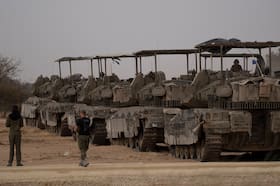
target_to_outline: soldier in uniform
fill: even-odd
[[[90,124],[90,120],[87,116],[86,118],[86,113],[85,111],[81,111],[80,114],[80,118],[76,120],[77,129],[78,135],[78,145],[81,153],[80,162],[79,166],[87,167],[89,164],[86,159],[87,157],[86,153],[88,149],[89,145],[91,128]]]
[[[239,61],[240,60],[236,59],[235,58],[234,63],[231,68],[231,71],[234,72],[241,72],[242,71],[242,67],[239,65]]]
[[[21,116],[17,105],[13,106],[12,111],[9,115],[6,120],[6,127],[10,128],[9,133],[9,139],[10,147],[9,160],[7,166],[12,166],[14,155],[14,146],[16,146],[16,154],[17,166],[23,166],[23,164],[21,162],[21,129],[23,126],[23,120]]]

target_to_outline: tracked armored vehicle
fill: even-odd
[[[57,101],[44,106],[42,110],[45,112],[45,116],[47,119],[46,125],[52,131],[69,135],[69,128],[70,130],[70,135],[73,135],[75,140],[75,119],[79,116],[79,112],[82,110],[86,111],[92,122],[95,126],[95,131],[92,137],[92,143],[103,145],[108,144],[105,120],[111,112],[110,108],[104,107],[112,102],[111,87],[120,80],[114,74],[111,76],[107,76],[106,67],[106,60],[105,63],[105,72],[103,72],[102,67],[104,65],[101,60],[106,58],[100,57],[64,57],[55,61],[59,63],[59,79],[63,82],[61,88],[56,90],[52,95],[58,95],[55,97],[50,97]],[[90,61],[91,65],[91,75],[87,78],[83,78],[81,74],[72,74],[72,67],[71,65],[72,61],[85,61],[83,60]],[[69,66],[70,74],[69,78],[63,79],[61,77],[61,63],[69,61]],[[93,78],[93,61],[97,59],[99,76],[98,78]]]
[[[250,152],[253,156],[257,154],[267,160],[275,159],[280,149],[279,131],[280,105],[279,88],[280,80],[271,75],[271,62],[265,63],[261,55],[262,49],[268,48],[271,55],[271,48],[280,46],[280,42],[242,42],[236,39],[227,40],[221,39],[214,39],[196,46],[197,49],[185,50],[150,50],[140,51],[130,55],[83,57],[67,57],[57,60],[60,68],[59,72],[60,77],[56,76],[49,78],[40,77],[36,83],[35,95],[57,102],[42,103],[40,107],[36,107],[36,103],[26,103],[30,108],[26,115],[27,120],[32,121],[40,116],[42,125],[57,132],[57,126],[67,126],[74,132],[75,117],[80,110],[85,110],[97,128],[92,143],[101,144],[108,144],[108,140],[113,144],[122,144],[141,151],[155,151],[158,143],[164,143],[169,147],[171,154],[178,158],[189,158],[204,161],[219,161],[221,156],[222,152]],[[187,60],[186,74],[166,81],[165,73],[157,70],[158,55],[185,55]],[[118,60],[122,58],[131,58],[135,60],[135,79],[121,80],[115,75],[108,75],[106,66],[107,60]],[[91,62],[91,77],[83,78],[78,74],[72,74],[71,62],[77,60],[86,60]],[[144,75],[142,71],[142,59],[146,57],[154,57],[155,71]],[[235,72],[227,69],[228,58],[236,58],[243,59],[242,71]],[[61,62],[69,62],[70,72],[69,78],[61,79]],[[241,49],[259,49],[258,53],[232,53],[234,48]],[[93,78],[93,63],[97,59],[99,78]],[[189,54],[195,54],[195,64],[189,65]],[[220,69],[217,70],[216,58],[220,59]],[[249,65],[249,59],[253,59],[254,65]],[[255,66],[255,71],[250,71],[251,66]],[[202,63],[204,57],[204,68]],[[194,70],[190,70],[191,65]],[[207,62],[210,57],[211,61]]]
[[[51,102],[50,102],[40,108],[40,118],[41,122],[45,127],[46,130],[52,133],[55,133],[60,136],[71,136],[72,134],[68,126],[68,124],[65,120],[64,117],[66,113],[71,112],[73,108],[73,104],[71,103],[62,103],[54,101],[53,101]]]
[[[64,57],[55,61],[59,64],[59,76],[53,76],[50,78],[45,78],[40,76],[34,84],[34,94],[38,96],[52,100],[49,104],[43,104],[39,111],[41,113],[39,117],[43,124],[49,131],[58,133],[63,136],[69,134],[66,125],[74,133],[75,118],[79,116],[79,111],[84,110],[90,118],[95,127],[94,135],[92,137],[92,142],[101,145],[108,144],[106,125],[105,120],[117,109],[112,109],[113,106],[118,107],[122,104],[118,102],[113,103],[113,88],[118,84],[127,82],[129,81],[123,79],[121,83],[119,79],[115,74],[109,75],[107,73],[107,61],[111,60],[116,61],[120,60],[120,58],[134,58],[134,56],[126,55],[117,55],[112,56],[79,57]],[[83,60],[90,61],[91,65],[91,75],[87,79],[83,78],[81,74],[72,74],[72,61],[85,61]],[[68,62],[69,64],[70,76],[67,78],[62,78],[61,69],[61,63]],[[93,75],[93,61],[97,60],[99,77],[94,79]]]
[[[77,139],[76,136],[77,135],[76,130],[76,118],[77,118],[80,111],[85,111],[90,119],[91,120],[91,124],[94,124],[94,129],[92,132],[91,138],[91,142],[94,144],[101,145],[106,145],[110,144],[109,140],[107,138],[106,124],[105,121],[110,116],[112,111],[110,107],[98,106],[89,106],[85,104],[74,104],[73,108],[72,108],[71,112],[67,112],[65,115],[66,122],[67,122],[70,129],[75,140]]]
[[[188,54],[195,54],[197,50],[193,49],[194,50],[150,50],[140,51],[135,53],[135,69],[136,75],[132,82],[127,85],[121,84],[114,88],[113,97],[114,102],[118,102],[123,104],[129,105],[134,102],[136,105],[128,107],[120,108],[107,120],[107,124],[108,138],[111,140],[112,144],[119,144],[126,145],[140,151],[153,151],[157,150],[157,144],[162,144],[164,141],[164,116],[163,109],[166,105],[173,106],[178,102],[178,97],[174,96],[172,98],[172,91],[170,87],[174,90],[178,88],[177,94],[183,94],[186,89],[186,84],[190,83],[189,79],[192,75],[180,79],[166,80],[165,74],[161,71],[157,71],[157,55],[182,55],[187,56],[187,67],[188,65]],[[142,73],[142,57],[153,57],[155,60],[155,72],[150,72],[145,77]]]
[[[219,161],[222,152],[249,152],[253,155],[263,155],[263,159],[270,160],[275,159],[280,150],[279,129],[279,122],[280,100],[278,95],[279,79],[271,77],[265,67],[265,65],[271,67],[270,63],[265,64],[261,56],[262,49],[280,46],[280,42],[243,42],[236,40],[212,40],[196,46],[200,53],[200,68],[201,66],[201,57],[210,57],[212,60],[215,56],[220,58],[220,71],[216,72],[212,70],[206,69],[206,59],[205,62],[205,68],[198,73],[191,84],[194,92],[181,101],[182,105],[190,108],[165,108],[165,142],[169,145],[171,153],[178,158],[188,158],[197,159],[201,161]],[[244,58],[243,71],[237,72],[232,72],[224,70],[223,66],[227,57]],[[240,54],[228,53],[233,48],[243,48],[258,49],[260,54]],[[249,73],[248,64],[248,58],[254,58],[256,69],[254,73]],[[195,106],[197,102],[205,107]],[[213,63],[211,59],[211,68]],[[269,50],[270,55],[272,50]]]
[[[163,142],[163,115],[162,108],[154,107],[142,107],[136,106],[138,107],[127,107],[119,109],[107,120],[107,126],[108,136],[111,140],[112,144],[125,145],[129,147],[134,148],[138,151],[154,151],[156,148],[156,143]]]
[[[155,145],[158,141],[163,142],[163,116],[162,109],[151,107],[147,107],[139,106],[138,91],[143,87],[152,81],[156,81],[155,80],[154,76],[150,73],[144,76],[142,73],[142,67],[138,72],[139,65],[141,66],[142,63],[140,58],[134,55],[123,55],[119,56],[108,56],[105,58],[111,58],[111,59],[120,61],[124,58],[130,58],[135,60],[136,70],[136,75],[134,79],[123,80],[111,87],[112,93],[112,97],[109,99],[113,101],[110,105],[111,111],[110,117],[106,119],[107,139],[110,139],[111,144],[126,145],[132,148],[134,148],[140,151],[149,151],[155,149]]]
[[[29,97],[21,106],[21,114],[23,118],[24,124],[26,126],[37,127],[35,128],[45,129],[45,127],[46,127],[44,123],[42,123],[41,117],[41,113],[40,111],[43,106],[52,101],[52,100],[46,98],[42,98],[34,96],[33,97]]]

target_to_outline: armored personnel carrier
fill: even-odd
[[[116,84],[121,83],[118,77],[114,74],[108,76],[107,69],[107,61],[112,60],[117,62],[122,58],[130,58],[135,56],[123,55],[113,55],[109,56],[79,57],[64,57],[55,61],[59,64],[59,76],[51,76],[51,78],[45,78],[40,76],[34,84],[34,95],[51,100],[50,103],[42,104],[38,112],[42,114],[38,115],[41,121],[47,130],[58,133],[62,136],[69,135],[69,127],[73,134],[75,134],[74,127],[76,117],[78,117],[80,111],[84,109],[95,125],[95,131],[92,137],[92,142],[101,145],[108,144],[106,126],[105,121],[114,110],[115,109],[111,109],[113,105],[113,88]],[[81,74],[72,74],[72,62],[90,61],[91,71],[91,75],[87,78],[83,78]],[[62,78],[61,63],[68,62],[70,75],[66,78]],[[93,73],[93,62],[97,61],[99,78],[94,78]],[[122,83],[127,81],[123,80]]]
[[[47,77],[39,76],[33,85],[33,95],[36,97],[32,97],[22,104],[22,114],[28,125],[36,122],[35,126],[43,129],[47,129],[48,131],[57,133],[59,135],[64,136],[71,135],[70,131],[64,117],[65,113],[69,113],[73,110],[72,108],[77,99],[77,93],[79,89],[86,81],[80,74],[72,74],[71,64],[70,66],[71,72],[69,77],[65,78],[61,78],[61,68],[59,68],[60,72],[60,76],[53,75],[49,78]],[[69,60],[76,60],[81,58],[72,58]],[[65,58],[61,60],[67,60]],[[59,61],[59,66],[61,66],[60,63]]]
[[[72,109],[71,112],[67,112],[64,116],[65,121],[68,125],[70,129],[75,140],[77,139],[76,134],[77,136],[76,129],[76,118],[78,117],[78,113],[80,113],[80,111],[85,111],[90,119],[92,124],[94,124],[94,131],[92,131],[91,140],[92,144],[103,145],[107,145],[111,142],[107,139],[107,135],[105,119],[107,119],[111,114],[111,109],[110,107],[98,106],[90,106],[85,104],[81,104],[77,103],[78,104],[74,104]]]
[[[51,100],[46,98],[42,98],[34,96],[33,97],[29,97],[21,106],[21,114],[23,118],[24,124],[26,126],[37,127],[35,128],[45,129],[46,126],[42,122],[41,117],[41,113],[40,111],[43,105],[45,105],[50,102],[53,100]]]
[[[107,63],[106,61],[107,57],[94,56],[96,57],[64,57],[55,61],[59,63],[59,75],[61,80],[61,62],[68,62],[70,74],[69,78],[63,80],[64,83],[61,89],[56,90],[57,98],[56,106],[50,104],[45,107],[48,113],[54,113],[57,118],[57,122],[52,124],[59,128],[68,126],[75,140],[75,118],[79,116],[79,112],[82,110],[86,111],[92,122],[95,126],[95,131],[92,137],[92,142],[101,145],[108,144],[108,140],[106,140],[106,136],[107,136],[105,120],[111,112],[110,108],[104,107],[112,102],[112,97],[110,92],[112,92],[111,87],[120,80],[118,78],[116,75],[108,76],[106,67]],[[71,61],[90,61],[91,67],[91,75],[87,78],[83,78],[81,74],[72,74],[72,70]],[[99,78],[94,78],[93,73],[93,61],[97,61]],[[66,108],[65,105],[70,106]],[[104,71],[102,67],[105,67]],[[101,60],[105,59],[105,61]]]
[[[236,39],[230,40],[225,40],[215,39],[195,46],[199,51],[199,59],[200,67],[202,62],[201,58],[205,57],[205,69],[200,68],[191,84],[194,91],[181,101],[183,108],[164,108],[165,122],[165,143],[169,145],[171,153],[178,158],[186,158],[197,159],[201,161],[220,161],[221,153],[226,151],[233,152],[250,152],[254,155],[262,155],[264,159],[269,160],[275,159],[280,150],[279,131],[279,118],[280,100],[277,92],[279,87],[279,80],[270,76],[271,68],[271,63],[264,63],[261,53],[264,48],[269,48],[269,56],[271,56],[271,48],[280,46],[280,42],[242,42]],[[233,71],[225,70],[224,66],[226,63],[226,57],[244,58],[242,71]],[[232,48],[245,49],[255,49],[259,50],[259,54],[243,54],[230,53]],[[216,71],[212,70],[214,57],[220,57],[220,70]],[[248,67],[248,58],[254,58],[253,62],[256,70],[250,73]],[[207,58],[211,57],[211,68],[207,67]]]
[[[33,95],[36,97],[31,97],[22,104],[22,114],[23,118],[27,121],[27,126],[30,123],[36,123],[35,127],[38,127],[42,129],[47,129],[48,131],[56,133],[61,136],[66,136],[71,135],[70,131],[67,124],[62,120],[64,115],[72,110],[73,104],[77,98],[76,96],[77,90],[81,84],[83,84],[85,80],[83,80],[80,74],[76,74],[72,75],[72,74],[67,78],[61,78],[61,76],[53,75],[49,78],[47,77],[39,76],[33,85]],[[32,120],[30,119],[32,115]]]
[[[155,80],[148,83],[143,88],[138,91],[138,97],[140,105],[148,105],[164,107],[172,107],[181,106],[180,100],[187,94],[191,91],[189,88],[192,81],[196,73],[198,68],[197,53],[197,49],[175,49],[171,50],[145,50],[136,52],[135,55],[145,57],[154,57],[155,68],[154,77],[155,75]],[[164,72],[157,70],[158,56],[186,56],[186,73],[178,77],[174,77],[167,81]],[[191,71],[190,66],[189,56],[191,55],[195,55],[195,63],[191,65],[194,67]]]
[[[107,121],[107,127],[108,137],[111,141],[112,144],[125,145],[129,147],[134,148],[138,151],[154,151],[156,148],[156,143],[163,142],[163,115],[162,108],[156,107],[133,106],[135,107],[126,107],[118,109]]]
[[[91,118],[96,128],[93,137],[93,143],[102,144],[107,144],[108,141],[106,137],[114,144],[128,144],[130,141],[130,146],[141,151],[154,150],[156,142],[163,142],[163,115],[162,108],[147,107],[139,106],[138,90],[150,83],[155,81],[156,79],[152,72],[145,76],[142,73],[141,61],[140,56],[130,55],[109,55],[105,56],[96,56],[90,60],[97,59],[100,75],[98,79],[89,78],[82,88],[76,93],[77,97],[77,101],[74,105],[74,112],[68,114],[69,122],[73,119],[73,114],[77,115],[78,110],[84,109]],[[135,60],[136,68],[136,79],[120,80],[116,75],[108,76],[106,63],[110,60],[118,63],[124,58],[130,58]],[[57,60],[60,64],[62,61],[75,60],[73,59],[81,60],[82,58],[62,58]],[[136,129],[132,132],[128,133],[124,130],[129,129]],[[82,106],[78,103],[88,104]],[[104,66],[105,71],[101,71]],[[70,66],[70,73],[71,71],[71,64]]]
[[[53,101],[43,105],[40,109],[40,117],[41,121],[44,125],[46,130],[50,132],[55,133],[60,136],[71,136],[72,133],[71,132],[68,126],[68,123],[65,122],[64,118],[63,118],[66,113],[71,112],[73,105],[72,103],[62,103],[54,101]]]
[[[61,134],[61,127],[74,130],[75,117],[80,110],[85,110],[97,128],[92,143],[101,144],[108,144],[108,139],[113,144],[122,144],[141,151],[148,151],[155,150],[158,143],[164,143],[169,147],[171,154],[178,158],[190,158],[202,161],[219,161],[221,153],[226,151],[243,152],[249,152],[253,155],[257,154],[267,160],[275,159],[280,148],[279,134],[280,102],[279,92],[280,80],[271,76],[271,62],[265,63],[262,54],[263,49],[268,48],[271,57],[271,48],[280,46],[280,42],[242,42],[236,39],[227,40],[223,39],[214,39],[196,46],[197,49],[185,50],[150,50],[140,51],[130,55],[120,55],[85,57],[66,57],[58,59],[59,69],[59,76],[53,76],[49,78],[39,77],[35,84],[34,95],[38,96],[37,101],[28,100],[23,107],[27,123],[31,123],[40,118],[40,126]],[[164,73],[157,70],[158,55],[185,55],[187,62],[185,75],[167,80]],[[106,65],[109,60],[118,61],[122,58],[131,58],[135,60],[135,77],[127,80],[121,80],[115,75],[108,75]],[[71,61],[90,61],[91,67],[91,77],[84,78],[79,74],[72,74]],[[143,57],[154,57],[155,71],[144,75],[142,71],[142,61]],[[242,70],[228,70],[228,58],[234,58],[243,59],[243,66],[234,69]],[[69,62],[70,76],[64,80],[61,76],[61,62]],[[93,77],[93,61],[98,63],[98,78]],[[195,63],[189,64],[189,54],[195,54]],[[246,53],[233,53],[231,49],[246,49]],[[258,53],[248,53],[248,49],[257,49]],[[249,59],[253,59],[254,65],[248,64]],[[221,63],[217,64],[216,58],[220,59]],[[39,101],[44,98],[49,101]],[[250,71],[253,66],[256,70]],[[210,63],[206,60],[210,58]],[[190,70],[191,65],[194,70]],[[204,57],[204,66],[202,61]]]
[[[184,78],[180,78],[171,80],[166,80],[165,74],[162,72],[157,70],[157,55],[182,55],[187,56],[187,72],[189,64],[188,58],[189,54],[195,54],[197,50],[193,49],[194,50],[150,50],[140,51],[135,53],[135,69],[136,75],[130,84],[120,84],[113,88],[114,101],[128,106],[122,108],[118,108],[116,112],[107,120],[107,124],[108,138],[111,140],[112,144],[119,144],[126,145],[139,151],[153,151],[157,150],[157,144],[164,142],[164,116],[163,109],[165,105],[174,106],[178,101],[176,95],[172,97],[173,91],[177,91],[176,94],[184,94],[185,87],[193,76],[193,74],[185,75]],[[142,57],[154,57],[155,71],[151,72],[144,76],[142,72]],[[136,103],[133,107],[130,103]],[[170,86],[174,89],[170,90]]]

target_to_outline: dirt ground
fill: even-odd
[[[59,137],[42,130],[28,127],[23,129],[22,148],[22,155],[24,167],[6,167],[8,156],[8,131],[4,126],[3,118],[0,122],[0,185],[218,185],[244,185],[248,186],[253,185],[279,185],[280,177],[280,162],[242,162],[202,163],[175,159],[166,152],[154,153],[156,152],[136,152],[128,148],[120,146],[95,146],[91,145],[88,154],[88,158],[91,165],[86,168],[78,167],[79,157],[79,153],[77,143],[73,141],[71,137]]]
[[[78,147],[77,142],[74,141],[72,137],[60,137],[43,130],[35,128],[25,127],[22,130],[22,154],[23,164],[30,166],[31,165],[54,164],[79,164],[80,153]],[[138,162],[162,162],[166,161],[173,162],[179,161],[169,156],[167,152],[163,153],[149,152],[135,152],[129,148],[122,146],[98,146],[90,145],[88,153],[87,153],[89,161],[93,163],[112,163],[119,162],[117,163]],[[0,165],[4,165],[7,163],[9,155],[8,128],[5,128],[3,118],[0,122]]]

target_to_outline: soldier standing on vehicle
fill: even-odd
[[[239,61],[240,60],[236,59],[235,58],[234,63],[231,68],[231,71],[234,72],[241,72],[242,70],[242,68],[240,64],[239,66]]]
[[[80,118],[76,120],[77,130],[78,134],[78,144],[81,154],[80,166],[87,167],[89,164],[86,159],[87,157],[86,153],[88,149],[89,146],[90,134],[91,129],[90,124],[90,120],[87,116],[86,118],[86,113],[85,111],[81,111],[80,114]]]
[[[9,115],[6,120],[6,127],[10,128],[9,133],[9,139],[10,147],[9,160],[7,166],[12,166],[14,155],[14,146],[16,146],[16,154],[17,166],[23,166],[23,164],[21,162],[21,129],[23,126],[23,120],[21,116],[17,105],[13,106],[12,111]]]

